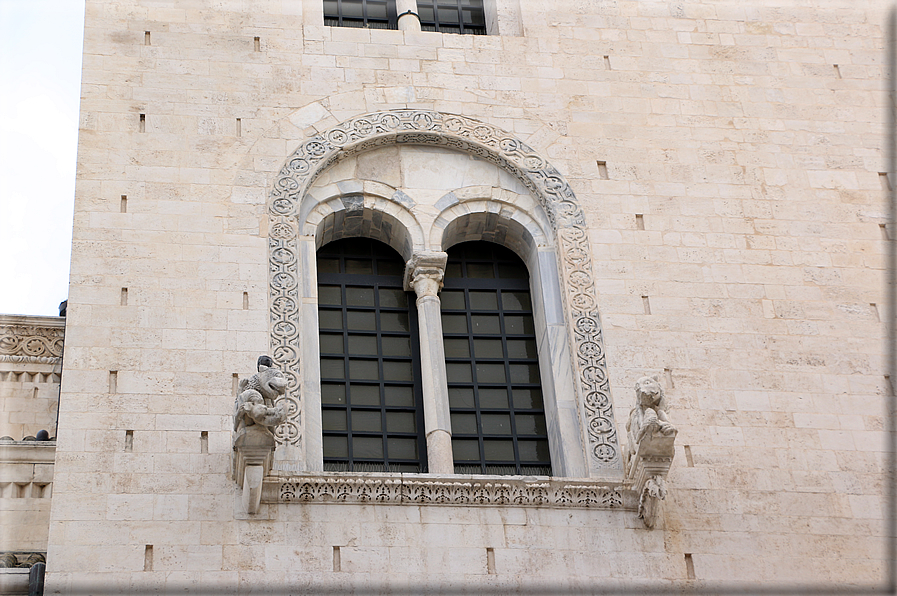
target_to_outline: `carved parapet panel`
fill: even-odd
[[[65,318],[4,315],[0,315],[0,362],[53,364],[58,363],[62,356],[65,327]]]

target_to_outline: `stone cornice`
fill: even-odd
[[[0,464],[15,463],[48,464],[55,463],[56,440],[52,441],[4,441],[0,442]]]
[[[326,503],[330,502],[429,505],[539,507],[546,508],[587,508],[635,511],[638,506],[638,496],[628,484],[588,480],[539,477],[489,476],[430,476],[425,474],[337,473],[318,472],[297,474],[283,477],[267,477],[263,484],[262,503]]]
[[[61,358],[65,329],[65,318],[15,315],[0,315],[0,362],[55,364]]]

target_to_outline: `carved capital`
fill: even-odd
[[[414,291],[418,298],[429,296],[436,296],[441,288],[447,259],[447,252],[425,251],[413,254],[406,264],[404,279],[404,287],[406,291]]]

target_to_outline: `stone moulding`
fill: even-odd
[[[634,511],[638,509],[638,495],[626,484],[567,479],[457,476],[432,478],[421,475],[377,473],[358,474],[336,473],[311,473],[282,477],[269,477],[265,479],[262,494],[262,504],[310,503],[398,504],[427,505],[548,507],[546,508],[584,508]]]
[[[401,109],[366,114],[351,119],[307,139],[289,157],[275,179],[268,201],[269,293],[272,356],[289,380],[286,397],[291,415],[275,432],[278,443],[299,446],[302,439],[299,416],[300,334],[297,323],[300,311],[298,256],[300,206],[305,193],[320,173],[342,159],[384,146],[399,144],[440,146],[466,153],[494,164],[516,176],[536,197],[546,212],[556,235],[564,303],[572,345],[590,469],[598,473],[611,470],[622,471],[623,466],[614,417],[584,213],[572,189],[561,174],[533,149],[509,133],[486,123],[462,116],[421,109]]]
[[[65,327],[65,319],[53,317],[37,317],[6,315],[0,315],[0,362],[54,364],[58,362],[62,355]]]

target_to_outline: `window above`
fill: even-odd
[[[323,4],[324,10],[324,24],[328,26],[379,29],[397,29],[397,17],[395,0],[324,0]]]
[[[481,35],[487,35],[487,29],[483,0],[417,0],[418,12],[422,30],[439,32]]]

